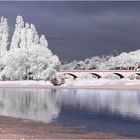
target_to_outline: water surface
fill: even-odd
[[[15,88],[0,88],[0,115],[8,116],[26,119],[29,119],[37,121],[42,121],[45,123],[52,122],[56,122],[60,124],[80,127],[81,128],[87,131],[115,132],[124,135],[129,136],[140,137],[140,90],[104,90],[82,89],[47,89]]]

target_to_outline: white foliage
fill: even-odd
[[[48,42],[43,34],[42,36],[41,34],[40,41],[41,45],[47,47],[48,47]]]
[[[117,69],[124,69],[135,68],[137,63],[139,66],[140,62],[140,50],[135,50],[137,51],[130,52],[128,53],[124,52],[117,56],[114,56],[116,57],[109,55],[111,56],[101,57],[96,56],[94,57],[85,59],[84,61],[72,61],[72,62],[61,65],[61,69],[65,70],[68,69],[74,70],[75,69],[82,70],[80,69],[91,70],[95,70],[93,69],[100,70],[115,69],[119,68]],[[140,66],[139,67],[140,69]]]
[[[111,57],[108,62],[108,66],[109,64],[112,68],[115,67],[113,68],[118,67],[126,68],[129,67],[135,67],[136,63],[140,63],[140,50],[136,50],[138,51],[135,51],[127,53],[122,53],[119,55],[115,57]]]
[[[96,69],[100,70],[103,69],[107,69],[107,63],[109,56],[105,57],[100,57],[96,56],[94,57],[85,59],[84,61],[77,61],[75,60],[69,63],[67,63],[63,65],[61,65],[61,69],[66,70],[66,69],[77,70],[75,69],[82,70],[92,70]]]
[[[8,25],[7,20],[5,17],[1,17],[0,28],[0,54],[1,56],[5,54],[4,53],[7,51],[8,41],[9,33],[9,29]]]
[[[22,48],[26,48],[27,44],[26,46],[27,36],[26,35],[27,33],[26,28],[22,28],[21,31],[21,39],[20,46],[18,47]]]
[[[22,17],[21,16],[17,16],[16,21],[14,33],[12,37],[11,45],[10,48],[13,49],[19,48],[19,45],[21,41],[21,32],[23,27],[24,29],[24,22]]]
[[[51,50],[49,50],[48,46],[48,42],[43,34],[39,39],[39,35],[38,35],[35,27],[32,23],[30,26],[27,22],[24,26],[24,22],[22,16],[17,16],[15,28],[10,47],[10,50],[5,52],[2,56],[0,63],[0,67],[1,71],[0,75],[1,79],[12,80],[24,80],[28,79],[39,80],[50,80],[55,76],[55,72],[57,68],[60,63],[59,58],[55,55],[52,54]],[[6,19],[2,17],[0,27],[0,44],[2,45],[1,49],[2,51],[2,48],[7,48],[8,43],[7,38],[8,40],[8,26],[7,21]]]
[[[42,46],[42,47],[35,46],[31,46],[29,49],[25,48],[18,48],[13,51],[10,51],[6,54],[4,59],[3,59],[5,67],[3,71],[2,70],[2,75],[5,76],[6,79],[15,80],[33,79],[36,80],[51,80],[52,77],[55,71],[56,66],[59,64],[59,60],[58,57],[52,54],[51,55],[49,50],[48,52],[48,48]]]

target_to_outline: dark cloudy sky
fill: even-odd
[[[0,16],[7,16],[9,23],[11,31],[14,25],[16,15],[22,15],[25,21],[35,24],[36,28],[40,35],[42,34],[46,35],[49,43],[49,47],[53,52],[59,56],[61,60],[83,59],[87,57],[91,57],[97,55],[110,54],[112,50],[118,50],[119,52],[126,51],[130,51],[135,50],[140,48],[140,2],[120,2],[122,1],[114,2],[106,2],[88,1],[90,2],[79,1],[63,2],[65,1],[53,2],[55,1],[50,2],[46,1],[47,2],[0,2]]]

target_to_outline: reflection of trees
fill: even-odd
[[[95,112],[102,112],[114,114],[119,114],[123,116],[131,117],[135,117],[140,118],[140,92],[135,90],[129,90],[131,91],[125,90],[87,90],[81,89],[83,90],[78,89],[80,90],[62,90],[58,91],[61,92],[57,98],[59,98],[59,101],[64,104],[67,105],[71,106],[75,108],[84,109]]]
[[[30,119],[40,121],[48,122],[52,120],[53,119],[57,118],[58,114],[59,114],[60,108],[58,104],[57,103],[55,93],[51,93],[52,91],[51,89],[47,90],[43,89],[22,89],[18,88],[20,89],[0,89],[0,115],[2,115],[16,117],[27,119]]]
[[[60,105],[64,106],[68,106],[72,108],[79,109],[84,109],[91,112],[102,112],[114,114],[119,114],[122,116],[136,117],[140,120],[140,95],[139,91],[134,90],[130,91],[125,90],[121,91],[109,90],[87,90],[81,89],[83,90],[77,89],[53,89],[55,90],[49,89],[24,89],[18,88],[12,89],[8,88],[10,89],[0,89],[0,115],[2,115],[22,118],[26,119],[30,119],[40,121],[49,122],[58,117],[60,110]]]

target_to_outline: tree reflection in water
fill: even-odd
[[[0,89],[0,115],[15,117],[21,118],[34,120],[38,121],[49,122],[56,118],[57,118],[58,115],[60,110],[60,107],[57,102],[55,94],[53,94],[51,89],[46,89],[48,90],[42,89],[30,89],[14,88],[12,89],[8,88],[6,89]]]
[[[140,119],[140,91],[138,90],[104,90],[82,89],[39,89],[35,88],[33,89],[27,88],[29,89],[21,88],[1,88],[0,91],[0,115],[15,117],[34,120],[38,121],[49,122],[56,119],[59,115],[60,111],[61,113],[62,106],[68,106],[74,109],[78,109],[82,110],[83,109],[90,112],[99,113],[117,114],[121,116],[122,117],[132,117],[138,119]]]

